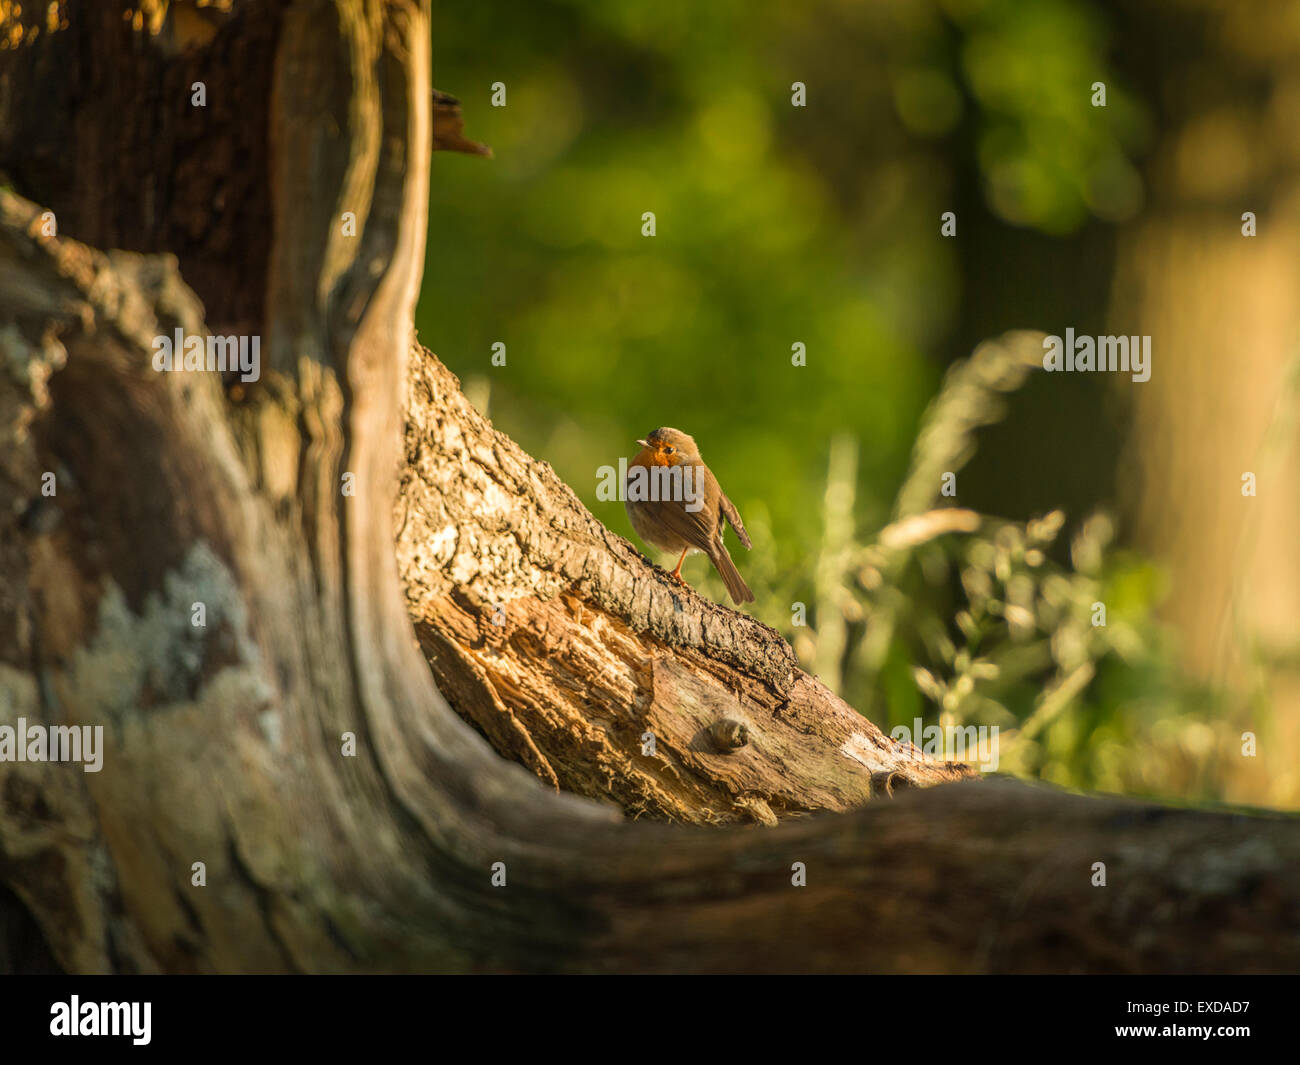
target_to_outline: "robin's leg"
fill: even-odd
[[[671,575],[682,584],[686,583],[681,575],[680,571],[688,550],[689,548],[684,549],[675,569]]]

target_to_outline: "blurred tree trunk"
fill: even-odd
[[[0,926],[7,965],[91,971],[1270,970],[1291,968],[1300,927],[1300,834],[1288,820],[1172,811],[1003,784],[920,790],[843,815],[797,819],[768,831],[628,824],[620,810],[555,790],[562,783],[678,820],[774,820],[777,812],[835,809],[963,772],[913,757],[795,668],[790,651],[771,629],[679,589],[591,518],[552,475],[471,411],[449,374],[412,342],[411,317],[423,263],[431,123],[428,3],[302,0],[290,6],[239,4],[229,21],[187,33],[90,18],[28,45],[5,73],[3,166],[39,197],[11,129],[80,56],[119,70],[159,47],[179,68],[198,69],[214,54],[251,58],[206,71],[208,98],[260,86],[269,118],[226,106],[227,121],[266,123],[266,178],[246,185],[268,202],[239,216],[274,220],[263,246],[194,214],[188,231],[226,287],[263,291],[257,298],[200,289],[232,322],[249,313],[265,340],[261,380],[245,384],[151,370],[154,336],[205,333],[203,309],[169,257],[107,251],[47,231],[46,202],[111,245],[165,243],[186,160],[201,169],[206,141],[176,145],[155,211],[103,206],[147,228],[132,234],[104,221],[65,177],[50,179],[72,206],[0,193],[0,485],[0,707],[4,721],[104,727],[103,771],[40,761],[0,763]],[[109,138],[76,120],[67,127],[66,157]],[[445,696],[530,772],[500,758],[450,708]],[[143,130],[163,112],[116,98]],[[661,763],[639,749],[645,727],[663,734]],[[239,37],[268,33],[258,66]],[[1112,888],[1096,887],[1094,862],[1106,862]],[[159,74],[187,92],[193,73]],[[41,495],[45,472],[56,474],[57,494]],[[737,719],[749,734],[712,726]]]
[[[1256,712],[1243,718],[1243,727],[1262,732],[1259,761],[1242,762],[1236,743],[1225,754],[1242,769],[1236,798],[1276,804],[1300,804],[1300,549],[1300,440],[1298,415],[1300,347],[1300,30],[1291,0],[1244,4],[1228,0],[1161,2],[1115,5],[1116,38],[1129,43],[1126,73],[1155,107],[1156,147],[1147,165],[1148,204],[1121,243],[1113,297],[1112,332],[1153,336],[1153,367],[1150,382],[1130,385],[1135,401],[1128,494],[1140,545],[1167,565],[1171,576],[1165,613],[1182,634],[1188,668],[1254,699]],[[1243,497],[1243,473],[1256,475],[1258,496]],[[1258,236],[1243,236],[1244,212],[1255,214]]]

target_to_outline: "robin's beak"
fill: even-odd
[[[642,439],[639,439],[635,441],[644,448],[649,446],[646,441]]]

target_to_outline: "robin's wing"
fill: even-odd
[[[744,527],[736,507],[721,489],[710,470],[708,475],[717,486],[720,503],[721,516],[730,523],[741,543],[748,549],[752,548],[751,540]]]

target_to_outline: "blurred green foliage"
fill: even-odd
[[[1136,730],[1191,706],[1170,676],[1167,648],[1147,617],[1159,583],[1146,563],[1052,560],[1042,527],[983,519],[975,532],[946,534],[882,568],[871,536],[918,493],[903,484],[924,409],[941,381],[943,344],[961,311],[964,283],[954,241],[940,236],[940,217],[973,174],[990,216],[1059,237],[1094,219],[1123,220],[1141,207],[1143,189],[1130,158],[1146,137],[1143,112],[1107,68],[1105,22],[1085,0],[820,0],[802,4],[741,0],[558,0],[434,3],[434,84],[464,101],[467,135],[494,147],[495,159],[435,154],[428,259],[416,326],[482,409],[535,456],[547,460],[608,526],[637,542],[620,505],[596,502],[597,468],[635,453],[634,439],[663,424],[689,431],[745,519],[756,546],[736,561],[759,597],[756,614],[791,637],[802,659],[882,725],[924,713],[1014,728],[1042,713],[1042,699],[1087,663],[1089,679],[1019,741],[1016,770],[1070,784],[1150,791],[1185,787],[1175,774],[1140,774],[1132,752]],[[1118,627],[1069,642],[1060,634],[1088,595],[1107,595]],[[963,445],[953,470],[971,455],[976,427],[955,407],[937,417]],[[700,557],[687,562],[687,577],[721,599],[722,585]],[[1016,628],[1004,611],[1019,596],[1032,622]],[[812,604],[806,629],[793,625],[792,603]],[[977,661],[996,665],[996,675],[963,682]],[[791,83],[807,84],[808,107],[791,106]],[[1095,81],[1107,83],[1107,107],[1090,104]],[[655,212],[657,235],[641,235],[645,211]],[[794,343],[806,344],[807,366],[792,366]],[[505,85],[506,107],[489,105],[496,82]],[[506,366],[490,363],[495,342],[506,344]],[[971,588],[965,574],[983,572],[993,584]],[[995,558],[1016,558],[1014,585]],[[978,639],[963,631],[962,614],[982,627]]]
[[[1169,635],[1152,617],[1162,578],[1149,561],[1113,548],[1114,525],[1103,511],[1083,520],[1067,546],[1061,543],[1066,516],[1059,510],[1019,523],[944,505],[941,471],[958,472],[974,454],[974,432],[1002,416],[1007,399],[1039,364],[1042,334],[1022,332],[989,342],[952,368],[925,418],[893,522],[869,539],[852,530],[854,443],[846,436],[832,447],[823,506],[823,537],[816,555],[814,623],[792,626],[799,658],[886,729],[902,724],[920,745],[914,722],[999,728],[995,769],[1088,789],[1208,799],[1219,793],[1230,736],[1223,703],[1181,676]]]

